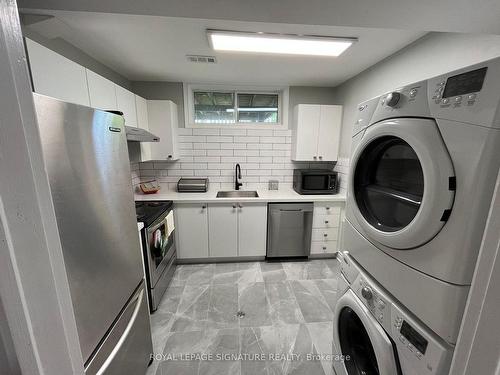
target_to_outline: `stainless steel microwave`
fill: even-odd
[[[294,169],[293,187],[296,192],[303,195],[310,194],[337,194],[339,187],[338,173],[330,170]]]

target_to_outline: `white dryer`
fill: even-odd
[[[387,293],[356,264],[348,255],[343,253],[342,271],[343,275],[339,281],[338,293],[339,297],[335,309],[333,329],[333,351],[341,360],[333,361],[336,375],[423,375],[444,375],[448,373],[454,347],[445,342],[425,326]],[[352,282],[347,281],[351,276],[356,276]]]
[[[456,342],[462,316],[500,163],[500,59],[496,59],[404,87],[361,104],[354,132],[348,186],[344,247],[370,274],[435,332],[452,344]]]

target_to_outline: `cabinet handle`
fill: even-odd
[[[330,210],[330,207],[326,207],[326,210]]]
[[[235,205],[232,206],[234,210],[235,209],[238,207]]]
[[[324,233],[324,237],[327,237],[329,235],[326,233]]]
[[[242,205],[240,204],[238,204],[238,208],[241,209],[242,209]]]
[[[200,208],[202,208],[202,210],[206,209],[206,205],[204,205]]]
[[[313,159],[316,160],[317,158],[317,156],[313,156]]]
[[[172,155],[168,155],[168,158],[171,159],[172,157]]]
[[[321,156],[319,156],[320,161],[323,157]]]
[[[322,249],[325,250],[328,248],[325,246],[323,246]]]
[[[325,220],[325,224],[328,224],[329,222],[330,221]]]

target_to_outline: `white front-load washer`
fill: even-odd
[[[343,253],[342,274],[339,280],[338,289],[339,297],[335,309],[333,329],[333,348],[336,358],[333,362],[336,375],[444,375],[448,373],[454,348],[436,335],[393,298],[360,267],[348,254]],[[355,278],[350,282],[351,277]]]
[[[361,104],[354,129],[348,186],[344,247],[370,274],[435,332],[450,343],[456,342],[463,312],[500,163],[500,59],[495,59],[427,80],[406,86]]]

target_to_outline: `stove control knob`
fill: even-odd
[[[391,107],[395,107],[399,102],[401,98],[401,94],[398,92],[393,92],[389,94],[388,94],[385,102],[387,106]]]
[[[362,288],[361,293],[364,299],[365,298],[367,300],[371,300],[373,297],[373,293],[371,288],[367,286],[366,286]]]

